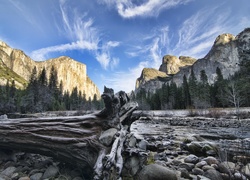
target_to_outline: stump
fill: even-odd
[[[105,87],[102,96],[106,107],[99,113],[73,117],[62,117],[40,118],[7,119],[0,121],[0,149],[8,149],[34,153],[50,156],[61,161],[74,164],[90,173],[94,172],[93,177],[96,179],[101,179],[110,178],[109,169],[115,167],[117,171],[117,179],[120,178],[121,171],[123,167],[123,160],[121,154],[123,150],[123,144],[125,140],[128,129],[131,124],[135,119],[131,118],[132,113],[138,106],[136,102],[130,102],[127,94],[123,91],[114,94],[113,90]],[[99,139],[100,133],[110,128],[116,128],[118,132],[116,134],[112,145],[108,147],[100,143]]]

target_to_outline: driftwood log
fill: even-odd
[[[106,107],[99,113],[73,117],[60,117],[38,118],[9,119],[0,121],[0,149],[9,149],[41,154],[56,158],[60,161],[74,164],[81,168],[84,168],[85,173],[89,174],[91,178],[98,179],[109,179],[111,175],[110,170],[112,167],[116,171],[115,175],[117,179],[121,178],[120,176],[123,166],[123,160],[122,156],[123,146],[129,127],[134,120],[131,117],[132,113],[137,107],[137,103],[128,101],[129,99],[126,93],[122,91],[115,94],[112,89],[104,87],[104,92],[102,96]],[[114,140],[111,146],[106,146],[100,143],[99,138],[101,133],[110,128],[116,128],[117,132],[115,135]]]

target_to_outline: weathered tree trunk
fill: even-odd
[[[114,94],[112,89],[105,88],[102,96],[105,103],[105,109],[99,113],[75,117],[64,117],[42,118],[9,119],[0,122],[0,148],[30,152],[50,156],[62,161],[74,164],[82,168],[90,173],[95,171],[95,178],[98,179],[105,177],[104,172],[108,173],[108,169],[115,165],[118,170],[118,177],[120,176],[123,161],[121,154],[128,127],[130,126],[133,121],[130,117],[132,113],[137,107],[137,103],[130,102],[126,94],[122,91],[116,94]],[[112,147],[106,147],[99,142],[100,133],[112,127],[115,127],[118,131],[116,138],[113,143]]]

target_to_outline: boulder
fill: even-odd
[[[218,164],[219,162],[216,158],[212,156],[209,156],[201,160],[208,162],[206,163],[209,165],[214,164]]]
[[[44,173],[37,173],[33,174],[31,177],[30,175],[30,180],[40,180],[42,178],[43,174]]]
[[[111,128],[105,131],[100,135],[99,139],[102,144],[106,146],[110,146],[112,144],[114,136],[117,132],[117,129],[113,128]]]
[[[231,170],[235,169],[235,163],[231,162],[227,162],[225,161],[221,163],[218,165],[219,170],[221,173],[225,173],[230,174]]]
[[[138,177],[139,180],[172,180],[177,180],[176,172],[175,171],[165,167],[155,164],[151,164],[146,166],[139,172]]]
[[[191,163],[195,164],[199,162],[199,158],[195,155],[191,154],[187,156],[184,160],[185,163]]]
[[[7,168],[1,173],[1,175],[9,177],[11,177],[16,169],[17,168],[12,166]]]
[[[48,177],[48,179],[53,177],[57,175],[59,172],[59,170],[57,166],[52,165],[48,167],[44,173],[42,179],[47,179]]]
[[[217,171],[213,169],[211,169],[207,171],[202,175],[212,180],[223,180],[223,179],[220,173]]]

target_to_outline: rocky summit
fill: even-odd
[[[97,87],[87,75],[87,70],[86,65],[81,63],[74,60],[69,57],[63,56],[56,58],[51,59],[44,61],[34,61],[22,51],[17,49],[10,48],[6,43],[0,41],[0,67],[1,71],[0,76],[0,85],[6,85],[7,80],[11,81],[14,80],[17,87],[20,88],[24,88],[27,84],[29,80],[33,70],[35,66],[39,75],[43,68],[46,68],[47,77],[49,77],[49,74],[52,67],[54,67],[57,72],[58,78],[58,83],[62,82],[63,86],[63,91],[67,91],[72,92],[73,88],[77,87],[78,90],[86,94],[87,99],[89,96],[92,100],[95,94],[100,98],[100,93]]]
[[[142,80],[142,76],[136,80],[136,89],[137,93],[140,89],[144,89],[148,92],[154,92],[161,87],[167,81],[171,80],[179,86],[183,83],[183,77],[185,74],[188,79],[193,69],[194,74],[199,81],[200,77],[200,71],[205,70],[210,84],[213,84],[216,78],[216,67],[220,68],[222,74],[225,79],[232,75],[239,70],[240,67],[239,64],[250,55],[246,52],[249,52],[250,42],[250,28],[246,28],[245,30],[240,33],[236,36],[229,34],[223,34],[218,36],[215,40],[213,45],[211,49],[205,57],[197,60],[193,58],[189,57],[181,56],[178,59],[176,56],[168,55],[164,56],[159,71],[163,72],[167,75],[171,76],[171,78],[160,79],[157,83],[153,80],[157,86],[152,86],[152,80],[146,77]],[[140,79],[140,81],[137,80]]]

